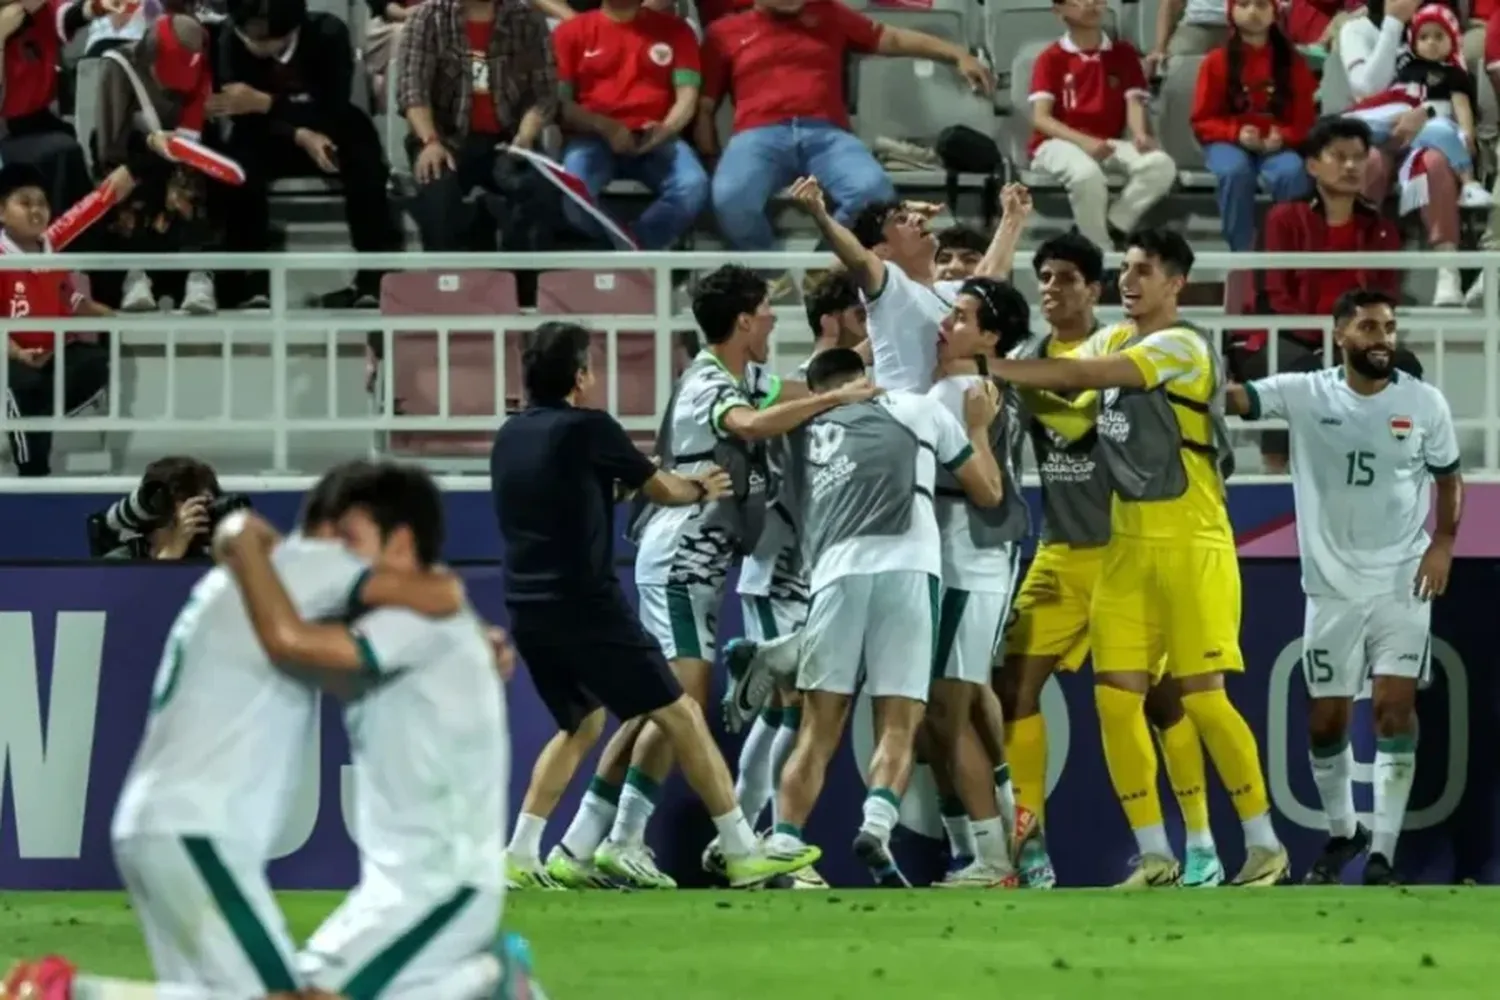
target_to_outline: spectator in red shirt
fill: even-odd
[[[1286,7],[1285,28],[1288,38],[1297,46],[1331,48],[1344,21],[1350,17],[1365,17],[1365,3],[1361,0],[1292,0]]]
[[[1216,177],[1222,232],[1231,252],[1248,252],[1254,248],[1257,186],[1262,183],[1276,202],[1305,198],[1312,185],[1297,149],[1316,119],[1315,96],[1318,83],[1306,61],[1296,52],[1277,24],[1274,0],[1229,0],[1233,32],[1227,43],[1207,54],[1200,67],[1191,117],[1194,133],[1204,150],[1207,167]]]
[[[46,180],[38,169],[29,165],[10,163],[0,167],[0,256],[52,251],[45,234],[52,218],[46,191]],[[25,331],[12,333],[7,339],[8,375],[5,412],[7,418],[53,417],[55,404],[57,332]],[[13,320],[35,316],[45,327],[45,319],[81,315],[109,315],[109,311],[75,289],[71,273],[58,271],[6,270],[0,274],[9,293],[6,317]],[[78,335],[69,334],[64,355],[62,414],[70,414],[93,402],[108,386],[109,353],[106,345],[81,341]],[[20,476],[36,477],[50,475],[51,432],[10,432],[11,456]]]
[[[616,176],[643,183],[657,198],[632,225],[633,234],[644,250],[670,248],[692,225],[708,201],[709,179],[693,149],[679,137],[696,115],[701,79],[698,41],[687,23],[677,16],[642,7],[641,0],[607,0],[600,9],[578,15],[556,28],[552,37],[563,104],[562,119],[570,134],[562,162],[596,197]],[[604,238],[598,224],[568,199],[563,206],[568,220],[584,233]]]
[[[1366,165],[1372,142],[1368,125],[1356,119],[1335,117],[1322,119],[1311,130],[1304,144],[1306,168],[1314,182],[1316,193],[1311,199],[1274,205],[1265,220],[1264,250],[1279,253],[1314,252],[1363,253],[1399,251],[1400,237],[1396,224],[1363,198]],[[1360,268],[1340,269],[1289,269],[1264,272],[1267,311],[1281,315],[1331,315],[1334,305],[1345,292],[1359,287],[1380,291],[1399,300],[1401,275],[1397,271]],[[1267,375],[1270,369],[1265,333],[1256,333],[1231,349],[1230,365],[1237,379],[1243,381]],[[1282,331],[1278,338],[1277,370],[1286,371],[1322,349],[1322,330]],[[1286,433],[1269,431],[1261,440],[1268,471],[1285,471]]]
[[[1029,148],[1033,169],[1053,176],[1066,188],[1078,229],[1099,247],[1113,246],[1110,229],[1125,233],[1134,228],[1147,211],[1171,191],[1178,168],[1150,134],[1146,103],[1150,95],[1139,52],[1127,42],[1110,40],[1103,30],[1104,0],[1054,0],[1053,9],[1066,26],[1066,34],[1037,57],[1029,94],[1034,130]],[[1106,172],[1125,176],[1126,183],[1111,210]]]
[[[977,89],[992,91],[993,81],[986,69],[968,50],[920,32],[880,24],[836,0],[757,0],[753,9],[720,17],[708,30],[704,48],[704,83],[695,130],[695,143],[708,156],[718,149],[713,113],[726,94],[734,102],[734,130],[712,179],[713,206],[722,233],[734,248],[753,251],[773,249],[776,238],[765,208],[773,195],[801,176],[812,175],[833,200],[838,220],[846,225],[866,203],[895,200],[895,189],[882,167],[850,129],[844,83],[846,57],[850,52],[923,58],[952,64]]]

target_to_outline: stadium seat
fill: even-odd
[[[1192,129],[1191,115],[1197,79],[1204,56],[1176,56],[1168,61],[1155,106],[1155,131],[1163,149],[1172,156],[1179,168],[1179,183],[1188,187],[1201,186],[1205,181],[1212,186],[1212,176],[1206,174],[1204,153]]]
[[[493,318],[520,314],[515,276],[508,272],[472,270],[453,272],[411,272],[386,275],[381,284],[381,313],[386,316],[469,316]],[[518,370],[506,374],[504,398],[496,399],[496,356],[493,330],[479,330],[470,332],[450,331],[448,352],[449,416],[490,416],[518,407],[521,394],[508,391]],[[387,360],[385,377],[392,379],[398,414],[409,416],[436,416],[440,410],[439,333],[398,331],[392,335],[392,356]],[[488,454],[493,434],[488,432],[393,432],[388,449],[394,453],[426,457],[471,457]],[[522,340],[519,332],[504,333],[507,344]]]
[[[386,74],[385,99],[380,118],[382,138],[387,161],[393,174],[402,175],[410,174],[410,166],[405,150],[405,141],[410,127],[398,108],[399,76],[399,48],[389,61]]]
[[[77,65],[75,87],[74,122],[75,133],[82,147],[85,160],[91,173],[95,170],[93,135],[97,123],[100,82],[102,77],[103,61],[100,57],[81,59]]]
[[[1353,97],[1347,75],[1342,61],[1336,54],[1325,62],[1318,95],[1321,113],[1325,115],[1341,114],[1353,104]]]
[[[995,68],[1000,75],[1002,88],[1008,86],[1012,97],[1011,108],[1013,115],[1028,116],[1026,97],[1029,92],[1030,78],[1037,54],[1062,35],[1062,27],[1051,6],[1031,0],[1020,0],[1016,6],[1005,6],[998,3],[986,4],[984,9],[986,45]],[[1029,52],[1031,57],[1022,63],[1022,55]]]
[[[1028,146],[1032,130],[1029,97],[1031,77],[1038,57],[1052,42],[1052,38],[1028,41],[1018,49],[1013,59],[1009,78],[1010,114],[1005,120],[1001,133],[1001,149],[1016,167],[1024,172],[1029,164]],[[1034,176],[1022,178],[1029,184],[1048,183]]]

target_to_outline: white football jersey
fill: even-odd
[[[1010,593],[1015,575],[1011,548],[979,548],[971,538],[969,505],[962,503],[943,503],[938,513],[939,526],[942,536],[942,578],[945,586],[986,593]],[[939,380],[926,395],[939,404],[963,427],[964,418],[964,394],[972,386],[980,385],[986,380],[979,375],[955,375]],[[1003,462],[1003,456],[995,456]]]
[[[348,706],[345,715],[354,771],[354,839],[361,852],[360,887],[380,886],[420,897],[465,886],[503,891],[509,752],[505,694],[483,623],[470,611],[437,621],[404,609],[382,607],[362,617],[352,628],[375,681],[370,689]]]
[[[1285,419],[1289,425],[1292,476],[1304,591],[1310,596],[1375,597],[1408,590],[1414,585],[1417,565],[1430,540],[1425,527],[1430,508],[1433,477],[1458,470],[1459,452],[1450,408],[1437,388],[1398,371],[1387,386],[1373,396],[1358,395],[1348,385],[1341,367],[1312,372],[1278,374],[1246,384],[1251,409],[1246,418]]]
[[[873,297],[867,299],[867,328],[873,356],[875,384],[890,391],[926,392],[932,385],[938,358],[939,329],[957,297],[961,282],[943,281],[929,287],[914,280],[895,264],[885,262],[885,286]]]
[[[212,569],[197,583],[170,630],[154,684],[144,738],[127,775],[111,827],[115,839],[141,834],[192,834],[238,842],[246,850],[269,856],[298,788],[319,705],[317,689],[278,670],[268,659],[255,635],[234,579],[223,568]],[[309,620],[346,615],[367,568],[338,543],[292,536],[279,545],[271,559],[300,615]]]

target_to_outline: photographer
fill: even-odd
[[[222,494],[214,469],[195,459],[175,456],[159,459],[148,466],[139,485],[131,494],[88,520],[92,555],[108,559],[174,560],[207,558],[213,526],[228,513],[251,504],[243,494]]]

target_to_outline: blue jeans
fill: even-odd
[[[1474,166],[1472,157],[1456,122],[1446,118],[1434,118],[1429,120],[1412,140],[1411,149],[1435,149],[1442,153],[1456,173],[1464,173],[1472,170]]]
[[[613,179],[635,180],[647,187],[656,197],[629,229],[643,250],[669,249],[693,224],[707,203],[709,190],[708,177],[692,148],[680,139],[675,139],[643,155],[621,156],[614,153],[604,139],[596,136],[578,136],[570,139],[563,154],[563,166],[581,179],[595,199]],[[564,199],[564,214],[571,225],[590,236],[604,236],[601,227],[570,200]]]
[[[1256,223],[1256,197],[1259,184],[1263,184],[1275,202],[1302,199],[1310,194],[1312,186],[1302,158],[1295,151],[1285,150],[1269,155],[1258,155],[1232,143],[1212,143],[1205,150],[1206,164],[1217,180],[1217,201],[1220,209],[1222,233],[1232,252],[1249,252],[1255,249]]]
[[[765,210],[771,198],[801,176],[813,175],[834,202],[836,217],[846,225],[865,204],[896,199],[894,184],[866,146],[851,133],[826,121],[795,119],[785,123],[737,132],[728,143],[712,180],[713,208],[722,234],[733,248],[746,251],[774,250],[777,238]]]

